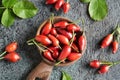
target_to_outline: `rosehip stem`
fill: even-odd
[[[77,50],[72,46],[71,46],[76,52],[80,52]]]
[[[31,42],[35,39],[33,38],[29,40],[28,39],[27,43]]]
[[[31,40],[27,41],[28,45],[34,45],[35,44],[40,50],[43,51],[43,52],[46,51],[43,48],[45,48],[48,49],[50,52],[53,52],[52,50],[45,46],[40,43],[38,43],[35,41],[35,39],[31,39]],[[43,47],[42,49],[41,47]],[[42,46],[40,47],[40,46]],[[31,42],[32,41],[32,42]],[[30,42],[31,42],[31,43]]]
[[[50,23],[53,24],[54,14],[53,12],[50,17]]]
[[[29,45],[34,45],[34,43],[30,42],[32,43],[26,43]]]
[[[73,42],[76,35],[73,30],[72,39],[70,41],[70,46],[71,46]]]
[[[36,42],[35,40],[32,40],[35,45],[43,52],[46,51],[40,47]]]
[[[0,60],[4,59],[4,57],[0,57]]]
[[[45,46],[40,43],[38,45],[43,47],[47,49],[51,52],[53,52],[51,49]]]
[[[113,65],[113,62],[103,61],[102,60],[100,64],[112,65]]]
[[[55,66],[59,65],[61,63],[67,59],[67,58],[64,59],[56,63]]]
[[[120,64],[120,61],[115,61],[117,62],[113,62],[113,66],[114,65]]]
[[[0,54],[0,58],[1,57],[7,53],[5,50],[4,52]]]

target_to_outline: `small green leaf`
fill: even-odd
[[[38,10],[37,9],[32,2],[27,1],[23,0],[25,1],[20,1],[15,4],[13,8],[13,12],[18,16],[21,18],[29,18],[35,16]]]
[[[3,13],[1,21],[2,24],[7,27],[12,25],[14,22],[14,17],[11,10],[7,9],[3,12]]]
[[[108,12],[107,3],[106,5],[106,0],[91,0],[91,1],[89,5],[89,13],[91,18],[95,20],[99,20],[97,21],[104,19]]]
[[[92,0],[79,0],[84,3],[88,3]]]
[[[62,76],[63,74],[62,79],[63,80],[72,80],[71,76],[65,72],[63,70],[62,72]]]
[[[13,5],[19,0],[2,0],[3,7],[4,6],[7,8],[13,7]]]

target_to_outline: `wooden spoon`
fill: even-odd
[[[43,55],[41,55],[41,52],[39,48],[38,49],[40,52],[40,54],[42,58],[42,60],[38,66],[33,70],[32,71],[29,75],[28,74],[27,80],[35,80],[36,78],[40,78],[40,80],[49,80],[50,75],[55,64],[55,63],[50,61],[43,57]],[[54,23],[64,20],[69,22],[73,22],[71,20],[61,17],[54,17],[54,18],[53,22],[54,20],[53,24]],[[62,64],[60,64],[56,66],[66,66],[71,65],[80,59],[77,59],[77,60],[70,62],[60,63]],[[42,23],[38,29],[36,36],[37,35],[39,35],[42,28],[48,21],[50,19],[46,20]],[[83,54],[85,50],[81,53]]]

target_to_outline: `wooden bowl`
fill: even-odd
[[[27,80],[35,80],[36,77],[40,78],[42,80],[49,80],[50,75],[55,64],[55,62],[52,62],[43,57],[42,53],[41,55],[41,51],[38,46],[38,49],[43,60],[44,61],[40,61],[42,62],[31,72],[27,78]],[[72,21],[66,18],[62,17],[54,17],[53,23],[55,23],[63,20],[71,23]],[[41,33],[41,29],[45,26],[44,25],[50,20],[48,19],[46,20],[40,25],[36,34],[37,35],[39,35]],[[80,59],[78,59],[76,60],[71,62],[71,61],[59,64],[56,66],[66,66],[71,65],[77,61]],[[81,54],[83,55],[84,52],[86,48],[85,48]]]

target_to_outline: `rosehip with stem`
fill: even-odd
[[[118,45],[119,45],[117,41],[116,40],[112,42],[112,52],[115,53],[116,53],[118,49]]]
[[[19,54],[15,52],[11,52],[7,54],[3,57],[3,58],[11,62],[16,62],[21,59],[19,55],[17,55]]]
[[[102,65],[99,70],[98,72],[99,74],[103,74],[107,72],[108,72],[108,71],[110,67],[109,65]]]
[[[17,42],[13,42],[9,44],[8,44],[5,49],[5,51],[10,52],[14,52],[17,48]]]
[[[64,0],[58,0],[55,5],[55,9],[58,11],[62,6],[64,4]]]
[[[70,7],[70,5],[68,1],[64,3],[63,6],[63,12],[66,13],[69,11]]]
[[[71,32],[67,32],[66,30],[61,29],[57,29],[57,31],[61,34],[65,36],[70,40],[72,37],[72,33]]]
[[[74,61],[80,58],[82,55],[81,53],[70,53],[67,58],[69,61]]]
[[[56,37],[62,44],[69,45],[69,41],[67,37],[63,35],[58,34]]]
[[[52,23],[50,21],[46,23],[43,28],[41,33],[42,35],[46,35],[50,33],[52,27]]]
[[[54,27],[62,28],[66,28],[67,24],[68,25],[70,24],[66,21],[60,21],[56,23],[55,22]]]
[[[52,28],[50,32],[52,35],[56,36],[57,34],[57,32],[55,28]]]
[[[50,34],[49,33],[48,37],[52,42],[53,46],[59,46],[59,42],[57,38]]]
[[[58,58],[59,61],[61,61],[68,57],[68,56],[71,52],[71,47],[67,45],[65,45],[62,50]]]
[[[81,35],[78,40],[79,48],[79,49],[81,52],[85,49],[86,45],[86,39],[84,35]]]
[[[42,43],[43,45],[47,45],[46,46],[51,44],[52,42],[47,36],[43,35],[37,35],[35,38],[36,41]]]
[[[109,46],[111,43],[113,39],[113,32],[112,34],[108,34],[103,40],[101,44],[101,48],[105,48]]]
[[[79,27],[74,24],[69,24],[67,27],[67,31],[71,32],[76,31],[74,32],[80,31],[80,27]]]
[[[52,56],[50,51],[48,50],[47,50],[43,52],[43,56],[47,59],[51,61],[55,61],[54,60]]]
[[[94,68],[99,68],[101,64],[102,63],[98,60],[94,60],[90,62],[90,66]]]

